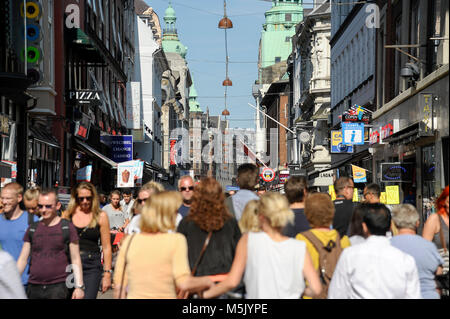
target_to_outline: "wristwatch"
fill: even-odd
[[[104,270],[104,273],[108,272],[106,273],[111,273],[111,274],[114,272],[110,269],[108,270]]]
[[[84,284],[82,285],[75,285],[75,288],[85,290],[85,285]]]

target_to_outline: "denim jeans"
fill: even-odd
[[[101,256],[100,252],[96,253],[80,252],[83,270],[83,280],[85,287],[85,295],[84,299],[96,299],[99,289],[102,278],[103,272],[103,268],[101,262]]]
[[[26,290],[27,296],[30,299],[70,299],[70,293],[65,281],[60,283],[46,285],[38,284],[33,284],[29,283]]]

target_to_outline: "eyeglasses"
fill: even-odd
[[[37,205],[38,209],[41,209],[45,207],[46,209],[50,209],[55,205],[41,205],[39,204]]]
[[[92,201],[93,196],[92,198],[92,196],[88,196],[86,197],[79,197],[76,199],[80,202],[81,202],[85,201],[83,200]]]
[[[188,187],[180,187],[180,189],[183,193],[183,191],[189,191],[187,190],[192,191],[194,190],[194,186],[190,186]]]

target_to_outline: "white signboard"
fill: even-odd
[[[141,89],[140,82],[127,82],[127,105],[126,109],[127,113],[126,115],[127,129],[142,129],[141,120],[141,110],[140,106],[141,94]]]

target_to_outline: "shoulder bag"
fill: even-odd
[[[206,238],[199,256],[191,272],[191,275],[194,276],[197,270],[199,264],[203,256],[208,245],[212,235],[212,231],[211,230],[208,234],[207,238]],[[177,291],[177,299],[188,299],[189,295],[189,293],[185,292]]]

